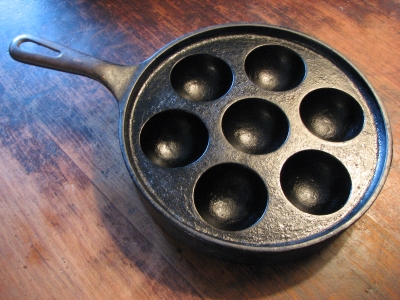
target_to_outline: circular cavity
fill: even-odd
[[[340,90],[331,88],[321,88],[313,91],[306,95],[302,101],[300,107],[300,115],[303,122],[310,132],[321,139],[334,142],[342,142],[347,141],[357,136],[362,130],[364,122],[364,116],[362,108],[354,98],[348,94]]]
[[[288,200],[296,207],[304,212],[317,215],[324,215],[334,213],[343,207],[348,200],[351,190],[351,178],[345,166],[337,159],[333,156],[324,152],[315,150],[306,150],[297,153],[290,157],[285,163],[281,171],[280,180],[283,191]]]
[[[204,102],[217,99],[227,93],[231,86],[233,81],[233,76],[232,71],[226,62],[221,59],[211,55],[205,54],[196,54],[184,58],[177,63],[173,68],[170,77],[171,84],[177,93],[182,97],[188,100]]]
[[[285,141],[289,132],[289,122],[284,112],[276,105],[266,100],[252,98],[238,101],[229,107],[225,113],[222,120],[222,129],[226,138],[233,147],[243,152],[251,154],[265,154],[277,150]]]
[[[266,45],[257,48],[249,53],[245,61],[245,71],[252,82],[264,89],[271,91],[283,91],[293,89],[301,83],[305,77],[306,69],[305,65],[301,57],[294,51],[285,47],[277,45]]]
[[[226,163],[212,167],[202,174],[197,183],[194,190],[194,201],[197,211],[204,220],[215,228],[230,231],[242,230],[256,223],[262,216],[267,207],[268,193],[263,181],[254,171],[241,165],[232,163]]]
[[[203,122],[196,116],[182,110],[168,110],[159,113],[151,117],[145,124],[140,134],[140,145],[145,155],[154,163],[162,167],[183,167],[199,159],[205,151],[207,147],[209,138],[207,129]]]

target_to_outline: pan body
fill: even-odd
[[[142,194],[144,203],[160,226],[183,243],[197,250],[222,259],[250,263],[286,261],[308,255],[322,247],[362,216],[372,204],[384,183],[390,162],[392,149],[389,125],[385,112],[376,94],[358,70],[334,50],[314,39],[290,30],[270,26],[250,24],[236,24],[208,28],[185,36],[166,46],[140,65],[121,105],[120,137],[122,150],[128,170]]]

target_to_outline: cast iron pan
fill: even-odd
[[[347,60],[329,47],[303,34],[279,27],[251,24],[234,24],[207,28],[182,37],[167,45],[150,58],[137,66],[121,66],[102,61],[40,38],[27,35],[17,37],[10,46],[10,55],[18,61],[91,77],[103,83],[117,98],[120,110],[120,143],[127,167],[142,195],[145,204],[159,225],[182,242],[195,249],[220,258],[248,263],[270,263],[295,259],[318,250],[363,215],[372,204],[383,185],[390,165],[392,148],[388,119],[377,96],[365,79]],[[42,55],[24,50],[21,46],[25,42],[32,42],[53,50],[55,55]]]

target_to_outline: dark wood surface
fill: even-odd
[[[400,299],[400,167],[399,163],[400,111],[400,2],[391,0],[383,1],[162,1],[17,0],[0,2],[0,237],[0,299],[240,299]],[[108,90],[91,79],[26,65],[13,61],[8,54],[8,45],[15,36],[25,33],[34,34],[100,58],[117,63],[131,65],[141,62],[167,43],[189,32],[207,26],[231,22],[258,22],[284,26],[306,33],[328,44],[344,55],[360,69],[375,88],[386,108],[391,122],[394,143],[392,166],[383,190],[370,210],[329,247],[303,260],[271,266],[250,266],[221,262],[196,253],[178,244],[165,235],[149,216],[141,203],[124,164],[118,142],[118,110],[116,101]]]

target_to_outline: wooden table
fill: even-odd
[[[248,299],[400,299],[400,166],[399,162],[400,112],[400,3],[396,1],[344,1],[340,0],[318,1],[149,1],[27,0],[29,1],[0,1],[0,36],[1,40],[0,71],[0,299],[7,299]],[[122,64],[137,64],[177,37],[202,27],[231,22],[258,22],[284,26],[304,32],[330,45],[349,59],[363,72],[379,94],[390,118],[394,142],[392,166],[383,190],[370,210],[331,245],[320,252],[300,261],[270,266],[246,266],[218,261],[193,252],[172,240],[153,222],[142,205],[123,162],[118,139],[118,110],[116,101],[108,90],[91,79],[26,65],[13,61],[8,54],[8,45],[15,36],[25,33],[41,36],[102,59]]]

